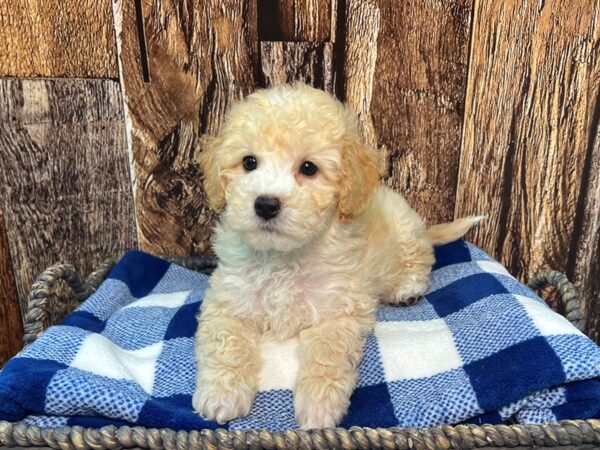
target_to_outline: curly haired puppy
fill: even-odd
[[[346,413],[355,383],[366,335],[373,329],[378,302],[393,304],[409,303],[425,293],[434,259],[432,244],[452,241],[462,236],[479,218],[468,218],[426,229],[423,221],[399,194],[378,185],[379,175],[376,150],[366,146],[358,132],[355,114],[328,94],[301,84],[258,91],[233,107],[218,136],[209,142],[201,157],[206,192],[211,207],[221,213],[213,246],[220,261],[202,305],[196,337],[197,385],[193,400],[194,409],[205,418],[222,423],[249,414],[256,392],[261,363],[260,343],[297,337],[299,366],[294,396],[297,423],[304,428],[336,427]]]

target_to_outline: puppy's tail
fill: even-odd
[[[442,245],[459,239],[465,235],[469,230],[473,226],[485,218],[487,216],[471,216],[457,219],[452,222],[434,225],[428,228],[426,232],[429,240],[433,245]]]

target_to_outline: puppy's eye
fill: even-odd
[[[246,171],[251,171],[256,169],[257,165],[257,161],[255,157],[251,155],[250,155],[243,157],[243,166]]]
[[[315,174],[318,170],[317,166],[313,163],[310,161],[304,161],[300,167],[300,173],[304,175],[311,176]]]

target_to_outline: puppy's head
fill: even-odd
[[[364,144],[358,132],[355,115],[341,103],[322,91],[300,84],[257,91],[232,108],[218,136],[209,140],[199,159],[204,173],[204,184],[210,206],[221,214],[221,221],[226,227],[237,232],[255,249],[287,251],[303,246],[320,234],[335,220],[350,222],[362,213],[378,181],[379,173],[375,151]]]

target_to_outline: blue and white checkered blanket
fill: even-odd
[[[430,289],[425,299],[413,307],[381,307],[374,332],[369,336],[350,410],[342,425],[431,427],[442,423],[515,421],[525,423],[537,423],[566,418],[587,418],[600,416],[600,348],[551,310],[535,294],[511,277],[502,266],[470,244],[459,241],[436,249],[437,260]],[[97,291],[60,325],[53,327],[6,365],[0,376],[0,420],[20,421],[43,426],[129,424],[187,430],[218,427],[195,414],[191,405],[196,369],[193,357],[193,336],[197,325],[195,316],[209,282],[207,277],[135,250],[125,255]],[[297,366],[293,340],[277,345],[264,345],[260,389],[249,416],[228,423],[230,429],[264,428],[276,431],[295,426],[292,390]]]

